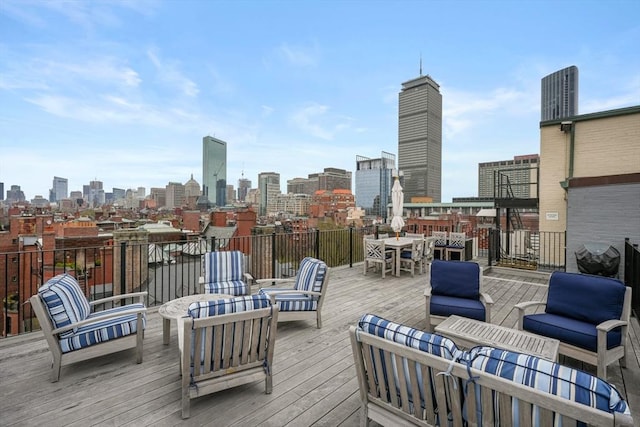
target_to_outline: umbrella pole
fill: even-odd
[[[396,232],[396,240],[399,240],[399,232]]]

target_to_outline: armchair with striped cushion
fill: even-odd
[[[53,357],[51,378],[52,382],[59,381],[61,366],[130,348],[136,348],[137,363],[142,363],[143,339],[144,328],[146,324],[144,298],[148,292],[140,292],[119,295],[89,302],[74,277],[65,273],[52,278],[39,288],[38,293],[30,298],[30,302],[39,322]],[[131,297],[138,302],[117,306],[100,311],[95,311],[95,307]]]
[[[253,278],[250,274],[245,273],[244,264],[244,254],[240,251],[217,251],[213,252],[208,252],[202,255],[202,274],[199,281],[203,293],[217,293],[238,296],[250,294],[250,288]]]
[[[329,278],[329,269],[323,261],[310,257],[306,257],[301,261],[299,269],[294,279],[280,279],[276,278],[255,280],[258,285],[271,283],[273,287],[263,287],[259,289],[259,294],[269,296],[279,307],[279,321],[287,321],[316,319],[317,328],[322,328],[321,311]],[[274,287],[278,284],[293,283],[293,287],[288,288]]]

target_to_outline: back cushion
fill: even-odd
[[[86,319],[92,311],[88,301],[74,277],[65,273],[52,278],[39,288],[38,292],[46,306],[55,328],[59,328]],[[70,331],[63,334],[63,336],[73,333]]]
[[[616,412],[629,414],[630,410],[618,391],[611,385],[605,381],[588,373],[533,356],[489,347],[474,347],[467,354],[471,367],[541,391],[611,413]]]
[[[626,287],[620,280],[598,276],[574,273],[554,272],[550,277],[546,311],[548,313],[576,319],[596,325],[607,320],[619,319],[622,313]]]
[[[480,266],[474,262],[434,260],[431,265],[430,274],[430,281],[433,295],[443,295],[461,298],[474,299],[478,300],[480,291],[479,275]]]
[[[299,270],[296,277],[295,289],[306,291],[321,292],[323,282],[327,267],[325,263],[314,258],[306,257],[301,262]]]
[[[267,295],[252,295],[209,301],[203,301],[191,303],[188,308],[188,315],[194,318],[204,318],[219,315],[256,310],[272,306],[270,299]]]
[[[243,279],[243,253],[239,251],[216,251],[203,254],[203,273],[206,283],[211,283],[227,281],[235,281]]]
[[[359,321],[358,325],[362,330],[368,333],[424,352],[442,357],[448,360],[455,360],[462,354],[453,341],[440,335],[425,332],[396,323],[390,321],[371,314],[364,314]]]

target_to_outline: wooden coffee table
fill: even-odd
[[[478,345],[486,345],[536,356],[552,361],[557,361],[559,345],[558,340],[523,331],[489,323],[452,315],[435,327],[435,332],[450,338],[458,345],[468,348]]]
[[[196,294],[174,299],[160,306],[158,312],[163,319],[163,344],[168,346],[170,339],[170,322],[186,315],[189,305],[194,302],[207,301],[212,301],[229,298],[234,298],[234,296],[226,294]]]

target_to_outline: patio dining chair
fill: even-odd
[[[401,251],[400,260],[400,270],[410,272],[412,277],[414,277],[414,269],[418,266],[417,271],[421,274],[423,270],[423,264],[424,238],[417,238],[413,240],[411,248],[406,249]]]
[[[274,287],[261,287],[257,294],[269,296],[274,303],[279,307],[278,321],[316,320],[317,328],[322,328],[321,312],[329,280],[329,269],[324,261],[310,257],[306,257],[301,262],[295,278],[272,278],[255,280],[258,285],[270,283]],[[286,283],[293,284],[293,287],[275,287]]]
[[[58,382],[62,366],[131,348],[136,348],[136,362],[141,364],[143,355],[143,338],[146,321],[144,299],[148,292],[141,292],[118,295],[89,302],[75,278],[65,272],[50,279],[38,289],[38,293],[29,299],[53,357],[51,376],[51,382]],[[115,301],[123,301],[128,298],[135,298],[138,302],[97,311],[96,308]]]
[[[372,239],[363,239],[364,257],[364,267],[363,274],[366,274],[371,267],[380,268],[382,272],[382,278],[385,278],[386,273],[389,272],[393,273],[395,262],[395,250],[386,250],[384,240],[380,239],[376,240]]]
[[[434,237],[434,259],[445,260],[446,258],[446,252],[448,233],[445,231],[432,231],[432,237]]]
[[[465,233],[451,232],[449,236],[448,242],[446,248],[446,260],[458,260],[460,261],[465,260],[465,249],[466,235]],[[457,254],[457,258],[455,258],[451,255]]]
[[[250,274],[245,273],[244,264],[244,254],[240,251],[217,251],[213,252],[208,252],[202,255],[202,272],[199,282],[202,293],[217,293],[237,296],[250,294],[251,286],[253,278]]]

